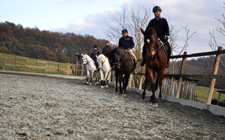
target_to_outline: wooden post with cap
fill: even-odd
[[[212,97],[213,95],[214,87],[216,82],[216,78],[212,78],[208,94],[207,100],[207,104],[211,104]],[[222,54],[217,54],[216,57],[213,71],[213,75],[217,75],[220,61],[221,55]],[[218,51],[221,51],[222,49],[222,47],[218,47]]]
[[[182,75],[184,73],[184,69],[186,64],[186,59],[185,55],[187,55],[187,54],[186,50],[183,55],[184,55],[181,66],[180,75]],[[176,97],[177,98],[181,97],[180,96],[181,89],[183,81],[183,78],[181,77],[179,79],[178,87]]]

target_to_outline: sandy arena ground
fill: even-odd
[[[21,139],[35,139],[40,140],[44,139],[57,140],[71,139],[80,140],[93,139],[97,140],[118,139],[168,139],[225,139],[225,118],[220,116],[215,116],[208,111],[191,108],[175,103],[165,102],[159,103],[159,107],[153,107],[147,102],[140,101],[141,95],[131,91],[126,97],[115,93],[115,90],[112,86],[107,89],[102,89],[94,85],[88,86],[83,84],[86,81],[78,80],[74,80],[36,76],[5,74],[0,74],[0,140]]]

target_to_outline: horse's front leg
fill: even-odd
[[[104,88],[104,77],[102,69],[101,68],[99,72],[100,74],[101,84],[101,88]]]
[[[92,84],[93,74],[94,76],[94,71],[91,71],[90,74],[91,78],[90,76],[90,86]]]
[[[123,79],[122,78],[122,74],[119,74],[119,81],[120,89],[120,93],[123,93],[122,83]]]
[[[164,76],[165,69],[166,68],[162,69],[162,71],[157,74],[158,76],[157,80],[158,78],[158,80],[160,91],[159,95],[159,99],[162,99],[162,96],[161,89]]]
[[[86,84],[89,85],[89,83],[90,71],[88,69],[87,73],[87,77]]]
[[[130,75],[131,74],[126,74],[124,80],[124,86],[123,84],[124,90],[124,94],[126,94],[126,89],[129,81]]]
[[[144,86],[144,90],[142,96],[142,100],[145,100],[146,90],[148,86],[150,75],[149,71],[146,69],[145,78]]]
[[[118,79],[119,77],[117,71],[116,73],[116,92],[118,92]]]
[[[106,80],[106,85],[105,85],[107,89],[108,87],[109,82],[111,75],[111,71],[110,69],[107,73],[105,80]]]

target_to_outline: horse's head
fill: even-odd
[[[84,66],[85,65],[88,63],[87,56],[86,54],[81,54]]]
[[[143,33],[144,37],[144,45],[145,45],[147,49],[147,53],[145,53],[149,56],[154,57],[156,53],[156,48],[157,42],[156,44],[158,37],[154,28],[148,28],[145,32],[141,27],[141,32]]]
[[[102,54],[101,54],[97,57],[97,61],[99,65],[99,68],[103,67],[102,66],[102,62],[103,64],[106,58],[106,56]]]

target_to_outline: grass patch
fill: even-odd
[[[45,69],[47,65],[47,73],[50,74],[60,74],[67,75],[67,71],[69,75],[72,75],[71,66],[74,68],[76,64],[60,63],[52,61],[48,61],[39,59],[30,58],[19,56],[6,54],[0,53],[0,70],[3,70],[4,68],[4,59],[6,59],[5,62],[5,70],[12,71],[32,72],[37,73],[46,73]],[[25,68],[26,64],[29,67]],[[32,67],[34,68],[31,68]],[[37,67],[39,68],[36,68]]]
[[[196,94],[198,99],[208,100],[207,99],[208,95],[209,87],[197,86],[196,89]],[[220,90],[215,88],[214,91],[213,95],[213,99],[218,99],[218,94],[217,90]],[[220,100],[225,100],[225,95],[221,94]]]

